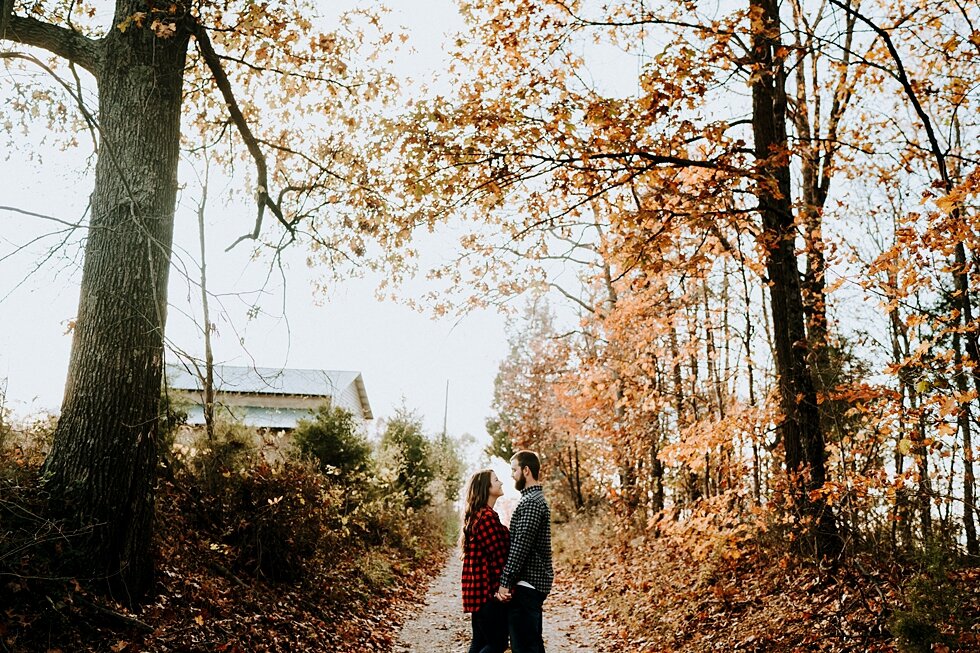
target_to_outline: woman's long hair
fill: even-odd
[[[465,502],[462,514],[462,522],[460,532],[459,543],[462,556],[465,551],[465,547],[476,515],[479,510],[488,505],[491,485],[491,469],[484,469],[474,473],[467,484],[465,494]]]

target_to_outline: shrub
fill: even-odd
[[[6,406],[6,379],[0,386],[0,453],[2,453],[6,448],[13,432],[11,424],[9,420],[11,412]]]
[[[165,388],[160,397],[158,424],[158,440],[161,452],[169,452],[173,447],[177,433],[180,427],[187,423],[188,415],[187,410],[189,403],[180,399]]]
[[[292,581],[297,579],[315,562],[325,563],[332,552],[336,553],[343,533],[342,522],[338,508],[340,492],[330,486],[323,476],[303,464],[288,463],[279,469],[261,461],[253,467],[235,474],[233,483],[229,483],[223,501],[230,528],[224,543],[234,547],[236,554],[235,566],[252,575],[260,575],[273,580]]]
[[[445,517],[434,508],[429,508],[429,487],[433,478],[431,451],[417,418],[393,420],[378,451],[389,457],[391,474],[385,479],[374,472],[379,463],[347,412],[323,405],[312,420],[304,421],[296,435],[297,448],[303,455],[272,464],[259,448],[259,435],[238,423],[218,423],[211,441],[201,432],[191,444],[178,445],[174,481],[183,490],[178,495],[183,513],[196,520],[204,544],[234,573],[282,582],[304,582],[314,589],[339,573],[350,587],[329,591],[334,600],[348,600],[352,594],[371,593],[391,582],[391,570],[366,558],[364,570],[356,567],[371,550],[384,558],[419,560],[444,547]]]
[[[380,454],[383,470],[388,472],[390,481],[395,490],[403,493],[407,507],[418,510],[430,504],[432,498],[429,486],[435,476],[431,456],[431,445],[423,434],[421,417],[414,413],[399,408],[394,417],[388,421],[380,443]]]
[[[17,423],[1,420],[0,427],[0,483],[8,486],[5,490],[20,491],[21,486],[34,484],[38,480],[42,464],[53,443],[54,430],[57,424],[57,417],[50,415],[39,415],[24,423]],[[5,526],[5,516],[0,509],[0,535],[5,535],[2,530]]]
[[[430,446],[430,454],[434,477],[434,493],[441,502],[452,502],[458,499],[463,480],[465,466],[460,454],[461,441],[442,435]]]
[[[206,432],[202,431],[196,434],[191,446],[185,453],[191,469],[198,478],[211,486],[218,481],[218,477],[228,472],[240,471],[251,465],[258,458],[257,435],[254,430],[240,422],[217,420],[214,426],[214,438],[209,440]]]
[[[302,455],[309,457],[316,462],[321,472],[328,473],[336,473],[348,481],[368,470],[371,458],[371,450],[353,413],[341,407],[331,405],[327,402],[318,407],[311,420],[300,420],[294,433],[295,442]]]
[[[903,609],[896,609],[888,623],[889,630],[896,639],[900,650],[904,653],[927,653],[933,650],[933,644],[952,645],[952,638],[943,633],[944,628],[951,625],[961,627],[961,610],[965,598],[950,580],[951,564],[947,554],[940,548],[930,548],[921,553],[920,570],[903,585],[905,604]]]

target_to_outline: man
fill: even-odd
[[[510,524],[510,550],[501,578],[497,598],[508,603],[508,622],[512,653],[546,653],[542,636],[542,606],[552,586],[553,574],[551,543],[550,511],[539,480],[540,460],[534,452],[521,450],[511,458],[512,477],[522,496],[513,513]]]

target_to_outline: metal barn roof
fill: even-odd
[[[361,374],[353,371],[253,367],[224,365],[214,365],[214,384],[216,392],[261,395],[283,395],[309,397],[329,397],[337,400],[351,385],[356,393],[365,419],[374,419]],[[168,364],[166,369],[167,383],[172,389],[201,392],[203,385],[198,375],[190,372],[182,365]]]

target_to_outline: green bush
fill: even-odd
[[[341,407],[332,406],[327,402],[318,407],[311,420],[300,420],[294,433],[295,442],[301,454],[315,460],[321,472],[329,474],[334,473],[349,481],[368,470],[371,462],[371,449],[353,413]]]
[[[392,571],[378,561],[384,558],[418,560],[445,546],[445,505],[429,507],[433,477],[433,446],[423,437],[420,419],[403,413],[391,422],[377,451],[386,462],[377,460],[347,411],[322,406],[312,420],[303,421],[295,436],[300,455],[272,465],[259,449],[257,434],[238,423],[219,423],[211,440],[201,432],[190,446],[180,446],[175,482],[184,489],[176,495],[190,519],[196,519],[200,534],[219,561],[235,573],[275,581],[320,583],[336,574],[356,575],[330,596],[341,601],[363,592],[369,594],[390,583]],[[441,448],[439,473],[450,478],[454,473],[455,447]],[[371,559],[368,552],[376,552],[381,558]],[[378,467],[390,471],[378,475]],[[357,570],[363,558],[365,568]]]
[[[223,420],[216,420],[213,438],[209,439],[205,431],[200,431],[194,439],[189,456],[190,467],[195,473],[207,482],[212,482],[216,477],[225,473],[244,469],[252,465],[258,458],[257,434],[253,429],[239,422]]]
[[[952,638],[945,633],[951,626],[958,631],[962,626],[962,607],[965,599],[949,578],[951,567],[948,554],[938,549],[929,549],[922,553],[918,572],[903,585],[904,606],[894,611],[888,623],[889,630],[895,638],[899,648],[904,653],[927,653],[933,650],[933,644],[952,645]]]
[[[457,440],[443,435],[430,445],[431,464],[434,476],[433,489],[438,502],[454,502],[459,498],[459,494],[463,481],[465,466],[460,454],[461,443]]]
[[[432,499],[430,485],[435,476],[431,454],[431,446],[423,432],[421,419],[417,414],[400,408],[392,419],[388,420],[380,444],[381,466],[393,488],[404,495],[406,507],[419,510],[429,505]]]

